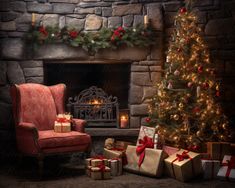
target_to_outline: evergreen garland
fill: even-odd
[[[40,45],[44,44],[53,43],[64,43],[74,47],[82,47],[83,49],[91,54],[93,54],[99,50],[99,49],[103,49],[107,48],[116,49],[120,46],[125,45],[131,47],[135,46],[142,47],[146,47],[152,45],[156,43],[156,32],[150,27],[144,27],[143,25],[139,25],[134,28],[127,28],[119,27],[115,29],[106,28],[102,28],[102,29],[96,32],[87,32],[83,31],[79,32],[74,29],[69,29],[66,27],[59,29],[58,27],[54,27],[46,26],[48,27],[40,26],[35,27],[27,34],[27,39],[36,49]]]

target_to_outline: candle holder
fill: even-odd
[[[129,124],[130,121],[129,114],[129,109],[123,109],[119,111],[119,128],[124,129],[130,128],[129,127],[130,122]]]

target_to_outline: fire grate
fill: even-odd
[[[97,86],[93,86],[89,88],[82,91],[79,95],[74,98],[70,97],[67,106],[68,110],[73,116],[75,118],[85,119],[88,123],[87,127],[118,127],[119,123],[119,106],[117,97],[109,96],[100,88],[95,87]]]

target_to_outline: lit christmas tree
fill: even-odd
[[[149,126],[155,126],[159,134],[163,136],[165,141],[173,145],[184,148],[193,147],[198,147],[202,143],[213,140],[218,141],[222,141],[229,140],[230,136],[228,121],[217,101],[220,94],[220,86],[216,81],[214,65],[210,63],[209,52],[201,36],[201,30],[197,25],[197,17],[186,7],[180,9],[175,19],[175,29],[172,36],[167,53],[163,80],[157,85],[157,93],[153,98],[149,107],[149,116],[146,120]]]

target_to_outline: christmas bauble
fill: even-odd
[[[184,7],[180,9],[180,13],[183,14],[187,12],[187,9]]]
[[[180,115],[176,114],[173,116],[174,120],[177,120],[175,121],[179,120],[179,116]]]
[[[220,92],[218,90],[216,93],[217,98],[218,97],[220,96]]]
[[[187,86],[190,88],[192,87],[193,83],[192,82],[188,82]]]
[[[201,73],[202,73],[203,69],[203,66],[199,66],[198,68],[198,72]]]
[[[148,123],[151,121],[151,118],[148,117],[144,120]]]
[[[182,108],[183,108],[184,104],[183,106],[183,103],[179,103],[179,107]]]
[[[202,131],[200,130],[199,129],[196,133],[197,136],[200,137],[203,135]]]
[[[204,84],[203,82],[203,87],[204,89],[208,89],[209,87],[209,85],[206,81]]]
[[[223,129],[227,129],[228,124],[224,123],[223,122],[222,127]]]
[[[179,76],[180,74],[181,73],[177,70],[175,70],[174,73],[175,76]]]

